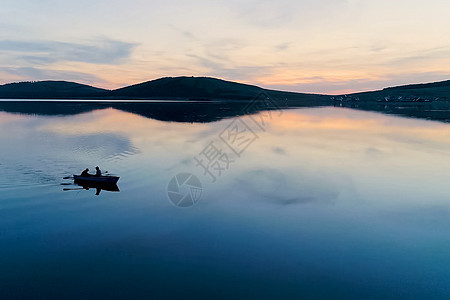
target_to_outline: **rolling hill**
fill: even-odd
[[[251,100],[264,95],[267,97],[278,100],[288,100],[296,102],[298,101],[306,103],[316,104],[323,103],[326,99],[321,95],[277,91],[264,89],[256,86],[207,77],[166,77],[110,91],[109,97],[115,99],[164,99],[187,100],[198,100],[202,101],[217,100],[225,100],[229,101],[242,100]]]
[[[262,95],[280,101],[287,101],[291,103],[298,103],[316,105],[330,105],[330,97],[322,95],[278,91],[265,89],[256,86],[206,77],[166,77],[113,90],[108,90],[77,83],[64,81],[47,81],[12,83],[0,85],[0,99],[76,99],[125,100],[144,100],[148,99],[189,101],[194,100],[206,101],[215,100],[229,101],[254,99]],[[439,98],[445,101],[450,97],[450,80],[426,84],[417,84],[386,88],[382,90],[352,94],[351,97],[357,97],[362,101],[380,100],[386,97],[396,98],[403,97],[412,97]]]
[[[29,102],[25,105],[19,102],[4,101],[0,102],[0,110],[22,113],[57,114],[63,114],[87,111],[97,108],[111,107],[135,113],[154,119],[181,122],[209,122],[233,116],[239,115],[250,100],[254,99],[261,100],[261,105],[252,106],[253,111],[246,110],[246,113],[255,113],[262,110],[283,108],[329,106],[339,106],[418,118],[429,119],[450,122],[450,81],[445,81],[426,84],[416,84],[387,88],[377,91],[358,93],[345,96],[333,97],[323,95],[286,92],[265,89],[255,86],[206,77],[167,77],[114,90],[107,90],[77,83],[62,81],[48,81],[15,83],[0,85],[0,99],[43,99],[52,99],[105,100],[98,102],[80,101],[68,111],[63,102],[46,105],[41,102]],[[155,103],[143,101],[148,99],[169,100],[177,100],[184,103]],[[211,101],[210,105],[188,105],[191,100]],[[108,100],[138,100],[131,102],[121,101],[113,102]]]
[[[104,100],[152,100],[150,99],[187,101],[194,100],[207,101],[216,100],[229,101],[250,100],[265,96],[277,100],[299,102],[313,104],[323,104],[327,101],[326,97],[318,95],[277,91],[264,89],[256,86],[244,84],[207,77],[166,77],[114,90],[107,90],[72,82],[60,81],[49,81],[31,82],[11,83],[0,86],[0,99],[76,99],[87,100],[91,99]]]
[[[405,98],[418,98],[418,97],[431,99],[436,98],[441,98],[441,100],[450,99],[450,80],[445,81],[420,84],[413,84],[401,86],[391,87],[385,88],[382,90],[369,92],[365,92],[352,94],[354,96],[358,96],[362,100],[376,100],[386,98],[384,97],[396,98],[400,97]]]
[[[186,99],[198,99],[202,100],[213,99],[250,99],[264,90],[256,86],[247,85],[213,78],[201,77],[167,77],[134,85],[111,91],[110,95],[114,97],[143,98],[158,98],[169,99],[173,98]]]
[[[72,82],[62,81],[40,81],[36,82],[29,82],[11,83],[0,86],[0,99],[58,99],[77,98],[96,97],[105,94],[108,90],[98,88],[87,85]]]

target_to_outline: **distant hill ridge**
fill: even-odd
[[[61,81],[38,81],[34,82],[27,82],[11,83],[0,86],[0,98],[5,99],[28,99],[26,98],[37,99],[74,98],[77,97],[92,97],[104,94],[107,90],[73,82]]]
[[[172,98],[189,98],[193,99],[197,98],[202,99],[248,99],[253,97],[258,93],[264,90],[260,87],[212,78],[206,77],[166,77],[126,87],[111,91],[110,95],[117,97],[134,97],[151,98],[155,97]]]
[[[102,89],[83,84],[65,81],[44,81],[12,83],[0,85],[0,99],[102,99],[106,100],[119,99],[163,99],[192,100],[251,100],[263,93],[275,99],[310,101],[316,103],[326,103],[324,95],[287,92],[264,89],[256,86],[207,77],[166,77],[129,86],[113,90]],[[388,95],[407,95],[412,93],[419,96],[423,95],[427,96],[431,95],[444,96],[450,95],[450,80],[446,81],[423,84],[415,84],[386,88],[379,91],[357,93],[353,95],[360,95],[362,100]]]
[[[207,77],[166,77],[113,90],[101,89],[87,85],[64,81],[44,81],[12,83],[0,86],[0,99],[98,99],[103,100],[134,99],[143,100],[147,99],[176,100],[201,100],[205,101],[214,100],[251,100],[263,93],[267,93],[271,97],[275,98],[299,100],[304,101],[323,96],[317,95],[277,91],[264,89],[256,86]]]
[[[429,83],[415,84],[403,85],[405,86],[389,87],[382,90],[402,89],[414,89],[431,88],[450,87],[450,80],[446,80],[446,81],[437,82]]]

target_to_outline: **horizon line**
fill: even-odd
[[[89,86],[95,88],[102,89],[108,91],[113,91],[158,80],[168,78],[205,78],[218,80],[245,85],[252,86],[267,90],[301,94],[320,95],[333,96],[349,94],[369,93],[372,92],[381,91],[385,89],[399,87],[415,85],[423,85],[436,83],[440,83],[450,81],[450,79],[443,80],[439,81],[425,82],[420,82],[410,83],[394,86],[386,86],[379,89],[364,90],[358,91],[347,89],[336,91],[341,93],[334,93],[330,92],[320,93],[303,92],[286,90],[282,90],[267,88],[254,84],[225,79],[216,77],[206,76],[181,75],[179,76],[165,76],[130,84],[112,89],[100,87],[89,83],[82,83],[75,81],[53,79],[37,80],[16,81],[4,83],[0,84],[0,86],[3,86],[11,84],[29,83],[50,82],[61,82],[74,83]]]

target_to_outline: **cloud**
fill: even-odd
[[[379,159],[383,157],[383,151],[377,148],[373,147],[367,147],[364,152],[368,159]]]
[[[19,80],[23,81],[30,80],[59,80],[74,81],[88,84],[92,84],[93,82],[100,83],[105,83],[105,81],[95,75],[86,73],[80,72],[61,70],[53,70],[43,69],[31,67],[21,67],[17,68],[11,67],[0,67],[0,73],[5,81],[6,82]]]
[[[281,43],[275,46],[275,49],[279,51],[283,51],[288,49],[291,45],[291,42],[283,42],[285,43]]]
[[[428,49],[423,49],[419,51],[415,51],[406,55],[400,56],[387,61],[386,65],[394,65],[400,67],[407,67],[412,65],[423,64],[428,65],[431,63],[436,65],[436,61],[448,60],[450,53],[450,46],[442,46],[444,47],[439,47]]]
[[[323,18],[332,16],[349,5],[346,0],[327,0],[305,1],[278,1],[276,5],[270,0],[255,0],[239,1],[235,0],[231,2],[230,10],[234,13],[236,19],[254,26],[271,30],[275,28],[278,29],[284,26],[291,26],[295,23],[306,27],[308,23],[313,23],[324,22]]]
[[[318,174],[307,172],[295,175],[272,168],[262,168],[246,171],[242,175],[235,179],[234,185],[239,187],[252,197],[245,197],[278,205],[285,205],[304,204],[314,202],[330,203],[336,200],[341,192],[340,190],[348,187],[337,188],[330,178],[328,178],[322,174]]]
[[[209,50],[205,54],[201,55],[193,54],[186,54],[187,57],[195,60],[195,64],[205,69],[202,75],[222,78],[231,80],[244,81],[261,76],[268,76],[272,74],[274,68],[263,65],[259,66],[240,64],[233,62],[233,60],[227,57],[227,50],[233,47],[233,44],[225,45],[213,47],[211,45],[204,48]]]
[[[347,80],[330,80],[324,77],[310,77],[308,82],[289,85],[284,85],[280,84],[276,85],[264,85],[265,88],[276,89],[290,91],[316,93],[320,93],[339,94],[359,91],[376,90],[385,88],[391,86],[396,86],[414,83],[422,83],[438,81],[442,81],[450,79],[450,73],[432,72],[421,72],[423,73],[403,74],[389,74],[383,75],[383,78],[377,79],[364,79],[366,78]]]
[[[47,64],[64,61],[69,62],[80,62],[96,64],[120,64],[130,57],[137,44],[107,39],[103,39],[96,42],[90,43],[72,43],[53,41],[26,41],[0,40],[0,52],[5,52],[10,56],[22,61],[35,64]]]
[[[284,155],[282,156],[286,155],[286,150],[281,147],[273,147],[272,150],[272,152],[279,155]]]

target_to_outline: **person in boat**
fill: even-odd
[[[92,175],[89,174],[89,170],[87,167],[81,174],[80,176],[83,177],[89,177]]]
[[[94,176],[101,177],[102,175],[102,173],[98,166],[96,168],[96,175]]]

